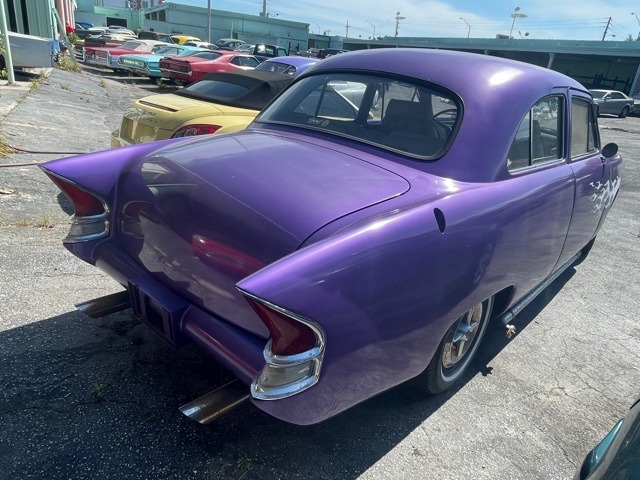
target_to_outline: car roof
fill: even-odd
[[[208,74],[199,81],[190,86],[173,92],[178,95],[240,108],[259,110],[263,109],[272,98],[290,84],[294,80],[291,76],[272,72],[252,71],[240,71],[236,72],[220,72]],[[202,94],[192,91],[190,87],[197,88],[197,84],[206,81],[215,81],[235,84],[247,88],[246,92],[235,98],[221,97],[208,94]]]
[[[436,162],[429,163],[429,169],[435,174],[467,181],[483,182],[497,180],[509,174],[506,168],[496,169],[499,164],[495,159],[506,159],[514,135],[524,116],[538,100],[553,93],[568,94],[569,90],[575,95],[591,98],[586,88],[575,80],[552,70],[517,61],[482,54],[420,48],[383,48],[348,52],[321,60],[295,81],[306,81],[317,75],[325,75],[330,72],[358,73],[406,78],[413,83],[427,82],[459,97],[462,110],[462,120],[456,137],[446,155]],[[471,172],[465,170],[465,166],[459,159],[471,155],[476,157],[478,168]]]

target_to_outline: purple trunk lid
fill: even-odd
[[[234,286],[239,280],[297,249],[311,235],[324,226],[351,213],[400,195],[409,190],[409,183],[399,175],[350,155],[293,138],[285,138],[272,134],[248,133],[210,140],[187,142],[189,155],[183,143],[135,163],[123,174],[119,188],[124,201],[118,209],[118,236],[129,252],[164,284],[206,309],[256,334],[267,336],[266,330]]]

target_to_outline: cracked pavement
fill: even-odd
[[[208,427],[197,424],[178,413],[177,407],[224,382],[225,374],[193,346],[174,352],[126,311],[93,320],[76,311],[73,304],[121,290],[119,286],[98,270],[79,261],[61,246],[67,230],[68,205],[51,182],[32,164],[62,155],[18,152],[0,160],[0,423],[0,479],[202,479],[323,478],[570,479],[587,452],[603,437],[640,394],[640,328],[636,320],[640,307],[640,283],[636,277],[640,256],[640,167],[640,118],[609,118],[600,118],[602,142],[617,141],[625,161],[621,192],[587,260],[569,269],[514,320],[519,333],[509,341],[498,327],[490,328],[476,363],[459,388],[440,396],[427,398],[407,383],[322,424],[304,428],[282,423],[245,404]],[[0,111],[0,135],[8,144],[26,150],[70,152],[108,148],[108,133],[116,127],[126,106],[154,86],[142,79],[139,87],[117,75],[57,71],[9,112]]]

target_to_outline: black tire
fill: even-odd
[[[439,394],[451,388],[463,375],[477,352],[489,322],[494,299],[492,297],[477,305],[463,315],[454,322],[444,336],[433,358],[425,370],[417,379],[418,387],[432,394]],[[457,355],[462,351],[461,357]]]
[[[626,118],[630,111],[630,107],[629,106],[625,106],[622,110],[618,116],[620,117],[618,118]]]

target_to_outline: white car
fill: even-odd
[[[616,115],[621,118],[625,118],[632,110],[634,106],[634,100],[622,92],[613,90],[594,89],[590,91],[594,99],[594,103],[598,106],[598,115],[605,114],[611,114]]]

